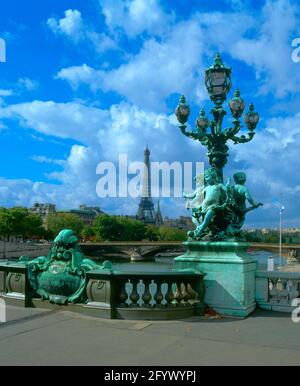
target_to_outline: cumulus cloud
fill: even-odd
[[[38,82],[35,80],[31,79],[27,77],[23,77],[25,78],[20,78],[18,81],[17,87],[22,91],[23,90],[28,91],[32,91],[38,88]]]
[[[166,19],[164,23],[168,27],[162,37],[157,38],[155,28],[149,28],[149,37],[145,39],[139,51],[134,55],[130,55],[127,61],[115,69],[106,71],[98,70],[86,65],[62,69],[58,74],[59,78],[68,81],[73,87],[83,83],[89,84],[93,90],[114,91],[140,107],[160,111],[164,105],[166,98],[173,93],[187,93],[193,102],[201,102],[206,96],[202,85],[203,71],[207,64],[207,56],[212,57],[217,50],[227,54],[252,68],[258,80],[258,92],[262,94],[270,93],[280,98],[297,91],[300,78],[300,73],[291,58],[292,52],[291,42],[300,32],[300,25],[298,16],[300,9],[297,5],[285,0],[268,0],[260,13],[234,7],[234,11],[225,13],[219,12],[196,12],[187,20],[173,23]],[[137,1],[128,2],[124,1],[113,2],[101,1],[107,24],[111,29],[122,28],[130,36],[143,28],[137,23],[132,22],[130,10],[135,3],[138,10],[146,6],[151,16],[151,6],[159,7],[159,3],[155,1],[148,3],[143,1],[143,6]],[[127,23],[132,29],[126,27]],[[145,29],[148,23],[144,23]]]
[[[53,159],[48,157],[42,156],[38,156],[34,155],[36,156],[31,156],[31,159],[35,161],[40,163],[53,164],[60,165],[64,165],[66,161],[64,160],[57,159]]]
[[[9,89],[0,89],[0,97],[5,97],[13,95],[13,91]]]
[[[190,145],[188,141],[183,140],[182,145],[178,148],[170,145],[170,137],[176,144],[182,136],[179,131],[172,123],[172,119],[167,115],[146,112],[136,106],[125,103],[114,105],[108,110],[104,111],[97,108],[89,108],[83,105],[75,104],[62,104],[51,102],[35,101],[31,103],[10,106],[0,110],[0,117],[17,120],[24,126],[32,129],[39,133],[56,136],[60,138],[72,138],[78,140],[85,145],[72,145],[69,156],[64,160],[57,160],[41,155],[31,157],[38,162],[58,164],[62,169],[48,175],[49,181],[54,180],[59,183],[44,183],[25,180],[16,181],[2,180],[2,192],[0,189],[0,200],[11,205],[29,205],[38,200],[45,202],[56,202],[61,207],[75,207],[84,202],[95,205],[100,203],[100,199],[96,193],[96,185],[100,176],[95,173],[99,161],[112,161],[118,170],[118,154],[128,154],[128,162],[143,161],[143,150],[148,142],[155,161],[170,161],[196,159],[199,153],[199,149]],[[115,198],[101,199],[101,206],[109,213],[122,213],[123,207],[128,208],[128,200]],[[130,213],[134,214],[137,207],[138,201],[130,198]],[[82,116],[90,118],[81,120]],[[9,191],[14,188],[14,192]]]
[[[92,91],[96,91],[102,88],[104,75],[103,71],[97,70],[85,64],[79,66],[73,66],[66,68],[60,70],[56,75],[56,79],[64,80],[68,82],[73,89],[77,89],[81,84],[86,84],[90,87]]]
[[[291,58],[292,52],[291,44],[294,37],[298,37],[300,32],[299,13],[299,6],[294,3],[283,0],[274,1],[268,0],[263,8],[262,12],[257,18],[255,26],[256,30],[253,39],[242,35],[236,39],[235,44],[228,47],[227,49],[232,56],[243,61],[255,69],[257,77],[261,83],[260,92],[264,94],[271,93],[280,98],[284,97],[289,93],[298,92],[297,84],[300,82],[300,73]]]
[[[14,93],[12,89],[0,89],[0,107],[5,104],[5,98],[13,95],[13,93]],[[0,124],[0,128],[1,126],[3,129],[4,125],[2,124]]]
[[[191,101],[199,104],[207,98],[203,85],[203,71],[210,57],[218,50],[248,66],[256,74],[258,81],[252,92],[273,95],[282,98],[291,93],[298,93],[299,73],[297,65],[291,61],[291,40],[300,34],[298,20],[299,6],[289,1],[267,1],[260,12],[245,10],[241,1],[230,1],[231,9],[226,14],[218,12],[196,12],[187,18],[176,22],[174,18],[168,18],[158,0],[109,1],[99,0],[109,32],[97,32],[87,25],[79,11],[67,10],[63,19],[48,19],[48,25],[55,34],[67,37],[76,43],[94,40],[93,47],[99,44],[99,51],[107,49],[116,36],[123,35],[130,39],[141,37],[134,53],[129,52],[127,59],[113,68],[101,69],[85,64],[61,69],[57,74],[57,79],[66,80],[75,91],[82,83],[88,85],[92,91],[114,91],[127,100],[104,110],[77,102],[61,103],[37,101],[6,106],[0,105],[0,118],[16,119],[23,125],[45,135],[74,139],[80,143],[72,147],[62,169],[48,176],[58,181],[60,185],[33,182],[26,180],[8,182],[4,180],[0,194],[4,202],[27,203],[31,200],[54,201],[64,206],[76,206],[84,201],[93,204],[99,203],[95,188],[97,182],[96,167],[100,160],[116,161],[119,153],[128,153],[130,160],[142,160],[144,146],[148,143],[154,159],[158,161],[201,161],[205,159],[206,149],[197,143],[184,137],[175,126],[174,118],[163,111],[167,100],[173,93],[185,93]],[[286,215],[292,225],[299,221],[299,206],[297,198],[300,190],[298,145],[300,136],[300,116],[296,113],[292,116],[268,118],[260,127],[253,141],[248,144],[232,146],[228,164],[224,172],[229,176],[239,169],[246,170],[249,186],[257,199],[265,203],[264,208],[249,213],[248,224],[273,225],[279,214],[270,201],[282,193],[287,203]],[[100,204],[110,212],[135,214],[136,201],[105,199]],[[183,200],[163,201],[165,214],[175,216],[183,213]],[[38,156],[35,161],[53,162],[45,156]]]
[[[107,25],[112,32],[123,30],[128,36],[132,38],[144,32],[151,34],[160,34],[164,32],[168,26],[173,20],[173,16],[165,12],[162,8],[159,0],[113,0],[115,1],[107,0],[98,0]]]
[[[129,162],[142,161],[144,145],[149,144],[153,161],[204,161],[206,149],[196,142],[184,137],[173,123],[173,117],[146,111],[135,106],[124,102],[105,111],[95,108],[89,108],[83,105],[71,105],[51,102],[49,110],[47,101],[36,104],[36,100],[33,104],[35,113],[33,114],[30,104],[23,106],[14,105],[0,110],[0,116],[3,116],[3,111],[9,111],[7,118],[16,119],[39,133],[80,140],[84,145],[73,145],[69,155],[65,160],[56,160],[43,156],[35,156],[34,159],[39,162],[50,162],[58,164],[63,170],[50,173],[49,179],[57,180],[59,184],[41,183],[25,180],[16,181],[3,179],[0,191],[0,200],[4,203],[28,205],[37,200],[59,203],[59,207],[75,207],[83,202],[100,205],[109,213],[135,213],[138,201],[134,199],[129,200],[116,198],[100,199],[96,193],[96,185],[99,178],[96,173],[97,164],[101,161],[113,161],[117,168],[118,154],[127,153]],[[248,176],[248,185],[257,199],[265,204],[258,216],[254,211],[248,215],[248,224],[263,225],[272,224],[277,218],[277,210],[272,203],[272,198],[279,198],[281,193],[286,201],[286,214],[291,220],[285,223],[292,225],[298,221],[299,205],[297,198],[300,188],[298,145],[300,137],[300,114],[285,118],[279,117],[268,120],[262,130],[257,133],[253,141],[245,145],[231,146],[231,154],[224,172],[226,176],[231,176],[237,170],[245,170]],[[174,216],[184,214],[182,199],[163,199],[164,214]],[[95,121],[81,119],[82,115],[92,117]],[[46,119],[45,110],[49,115]]]
[[[0,107],[0,118],[15,118],[19,119],[21,126],[31,128],[43,134],[63,138],[71,138],[79,141],[83,143],[93,143],[97,135],[98,130],[107,120],[108,116],[108,112],[93,107],[89,107],[82,104],[73,102],[67,103],[56,103],[53,101],[42,101],[36,100],[36,101],[11,105],[4,107]]]
[[[204,42],[201,29],[197,21],[179,23],[172,31],[166,40],[160,42],[155,39],[146,40],[140,52],[118,68],[114,70],[97,70],[86,65],[65,68],[59,71],[57,78],[68,81],[71,86],[76,88],[82,83],[87,84],[94,90],[101,89],[105,91],[113,90],[125,97],[132,103],[149,110],[160,111],[165,109],[165,100],[171,93],[188,93],[191,99],[201,102],[205,96],[203,85],[198,79],[202,79],[203,66],[201,56],[204,50]]]
[[[60,19],[50,18],[47,20],[47,24],[50,29],[56,34],[63,34],[76,41],[82,38],[84,34],[83,22],[81,12],[76,10],[69,9],[65,11],[65,17]]]
[[[280,199],[282,193],[286,208],[285,215],[288,219],[291,226],[300,221],[299,215],[300,211],[299,202],[300,182],[299,167],[300,169],[299,151],[300,129],[300,114],[285,118],[277,117],[268,120],[263,130],[259,131],[251,142],[245,145],[236,146],[232,146],[232,153],[233,161],[230,166],[235,171],[238,165],[242,165],[248,176],[248,183],[251,187],[253,191],[265,205],[262,211],[262,215],[259,220],[261,225],[266,224],[271,225],[273,220],[277,221],[278,213],[278,209],[273,203],[274,199]],[[250,216],[255,220],[255,214]]]
[[[47,21],[47,25],[54,34],[67,37],[71,41],[76,44],[86,42],[93,45],[96,51],[100,53],[110,49],[117,49],[117,44],[113,39],[103,32],[97,32],[85,22],[80,11],[76,10],[69,9],[65,11],[65,15],[62,19],[50,18]]]

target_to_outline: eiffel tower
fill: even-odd
[[[147,146],[144,152],[144,172],[143,177],[142,196],[139,205],[137,216],[137,218],[147,224],[156,224],[156,218],[155,214],[154,205],[151,196],[151,181],[150,158],[150,151],[147,144]]]

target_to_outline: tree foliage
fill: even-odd
[[[186,239],[186,232],[180,229],[176,228],[169,227],[165,226],[160,226],[158,229],[158,237],[160,241],[185,241]]]
[[[164,226],[158,227],[151,225],[147,226],[140,221],[134,219],[122,217],[114,217],[105,215],[101,215],[96,218],[93,224],[93,228],[98,241],[140,241],[144,240],[155,241],[182,241],[186,239],[186,232],[178,229]]]
[[[11,208],[0,208],[0,235],[3,237],[8,237],[13,236],[25,238],[39,238],[43,237],[45,232],[42,226],[42,222],[39,216],[35,214],[30,213],[27,208],[17,207]]]
[[[66,229],[72,229],[77,236],[80,236],[81,232],[82,231],[84,227],[84,223],[82,219],[78,216],[74,214],[68,213],[58,213],[54,214],[51,214],[47,216],[47,220],[46,221],[48,231],[53,239],[61,230]]]
[[[105,215],[97,216],[93,224],[93,228],[95,232],[98,241],[142,241],[145,237],[146,226],[142,222],[132,219],[121,217],[116,217]]]

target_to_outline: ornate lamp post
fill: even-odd
[[[224,65],[219,54],[216,54],[213,65],[205,71],[205,84],[211,99],[215,106],[211,111],[213,118],[210,122],[206,116],[204,109],[201,109],[196,122],[197,129],[190,132],[186,131],[186,123],[190,113],[190,109],[184,96],[181,96],[177,107],[175,113],[180,124],[179,127],[183,134],[198,141],[208,149],[208,157],[210,165],[216,170],[219,181],[223,183],[223,169],[227,162],[228,154],[227,140],[232,140],[234,144],[243,143],[251,141],[255,134],[254,131],[259,120],[259,114],[255,112],[253,102],[249,106],[249,110],[245,115],[245,121],[248,131],[247,135],[237,135],[242,127],[240,119],[245,108],[245,104],[238,89],[234,92],[234,96],[229,102],[229,107],[233,118],[231,127],[222,129],[223,119],[227,112],[223,108],[223,104],[231,87],[231,69]],[[209,127],[210,132],[206,132]]]
[[[246,181],[246,173],[242,172],[235,173],[233,186],[229,180],[225,186],[223,180],[223,169],[227,162],[229,149],[226,142],[230,140],[235,144],[246,143],[253,139],[259,116],[255,111],[252,103],[244,117],[247,134],[238,135],[242,125],[241,120],[245,107],[245,103],[241,97],[240,91],[236,90],[229,102],[229,108],[232,118],[232,124],[226,128],[222,128],[224,117],[226,113],[223,106],[231,87],[231,69],[224,65],[219,54],[217,54],[212,65],[205,72],[205,84],[214,106],[211,111],[212,121],[207,118],[204,109],[201,109],[195,123],[196,127],[191,131],[186,131],[186,125],[190,113],[190,109],[184,96],[181,97],[175,112],[183,134],[199,142],[207,147],[210,166],[204,173],[204,185],[200,182],[192,193],[184,193],[184,197],[187,202],[187,208],[191,210],[195,229],[188,232],[188,238],[184,245],[187,251],[184,255],[175,258],[174,263],[176,269],[198,269],[205,273],[205,296],[204,300],[208,306],[221,314],[244,317],[251,313],[256,308],[254,285],[257,266],[256,259],[247,255],[248,245],[243,238],[242,229],[246,215],[250,211],[259,207],[262,203],[256,202],[245,185]]]

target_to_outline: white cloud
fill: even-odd
[[[0,108],[3,105],[5,105],[5,98],[13,95],[13,90],[9,89],[0,89]],[[4,128],[4,126],[5,125],[1,124],[1,128]]]
[[[159,0],[113,0],[115,1],[107,0],[99,0],[106,23],[112,32],[122,30],[130,37],[134,37],[144,32],[151,34],[161,34],[168,26],[173,19],[173,16],[163,11],[161,6]]]
[[[297,16],[298,6],[288,1],[267,1],[261,12],[248,12],[240,7],[241,1],[230,1],[234,9],[240,12],[197,12],[188,19],[175,23],[173,19],[163,18],[164,23],[158,22],[165,15],[158,1],[102,1],[101,5],[107,24],[114,37],[121,32],[132,38],[142,35],[140,50],[136,53],[127,56],[128,60],[114,69],[100,70],[86,64],[64,68],[57,74],[57,78],[68,81],[74,89],[85,83],[93,90],[116,91],[130,102],[123,102],[104,111],[78,102],[62,103],[36,101],[8,106],[0,106],[0,118],[17,119],[24,126],[46,135],[52,135],[62,138],[72,138],[82,143],[72,147],[62,170],[48,176],[59,181],[61,185],[38,183],[25,180],[3,183],[0,198],[10,194],[8,201],[16,203],[34,200],[55,200],[65,207],[75,206],[84,200],[88,203],[99,202],[95,190],[97,179],[95,172],[97,163],[102,160],[116,160],[118,153],[128,153],[131,160],[141,160],[144,147],[148,142],[155,161],[204,160],[206,149],[195,142],[184,137],[174,125],[174,117],[162,113],[167,98],[174,93],[185,93],[191,101],[199,103],[207,97],[203,85],[203,71],[207,64],[207,57],[212,57],[217,49],[246,64],[256,72],[260,92],[283,97],[289,93],[298,93],[299,75],[297,64],[292,62],[290,41],[300,33]],[[298,144],[300,137],[300,115],[269,119],[263,130],[258,132],[253,141],[248,144],[233,146],[225,174],[230,175],[241,168],[247,170],[248,184],[257,199],[266,203],[262,210],[250,212],[248,223],[257,221],[272,222],[278,218],[270,200],[282,192],[287,204],[286,216],[293,222],[299,221],[300,208],[298,202],[300,188]],[[69,10],[61,20],[52,19],[47,24],[57,34],[66,36],[76,42],[90,41],[100,51],[114,46],[114,40],[103,32],[96,32],[85,23],[80,12]],[[125,208],[131,207],[134,214],[134,204],[108,199],[100,205],[119,213]],[[175,201],[165,205],[166,214],[177,215],[182,213],[182,203]],[[8,193],[6,186],[15,191]]]
[[[13,91],[10,89],[0,89],[0,97],[5,97],[13,95]]]
[[[71,39],[77,41],[83,37],[83,30],[84,32],[82,16],[80,11],[76,10],[69,9],[65,11],[65,17],[58,20],[54,18],[48,18],[47,23],[48,27],[56,34],[63,34],[67,36]]]
[[[206,95],[203,86],[203,71],[208,57],[212,57],[217,50],[228,54],[235,59],[242,61],[253,69],[258,79],[258,86],[254,93],[273,94],[280,99],[291,93],[297,93],[300,79],[299,65],[291,60],[292,49],[291,45],[292,39],[300,34],[300,24],[297,16],[300,11],[298,6],[288,1],[282,0],[273,1],[268,0],[260,13],[243,8],[233,12],[196,12],[187,20],[175,23],[165,20],[166,31],[159,38],[155,36],[155,28],[149,28],[149,38],[145,40],[137,54],[129,56],[127,61],[115,69],[104,71],[94,69],[86,65],[62,69],[57,76],[66,80],[73,86],[85,82],[93,89],[114,90],[131,102],[143,108],[161,111],[168,96],[173,93],[186,93],[192,101],[202,102]],[[128,22],[136,30],[142,30],[142,26],[132,22],[130,10],[135,3],[138,11],[147,4],[147,15],[151,13],[151,6],[159,7],[157,1],[141,5],[139,1],[129,2],[123,1],[113,2],[101,1],[107,24],[113,29],[121,26],[130,35],[136,32],[126,27]],[[233,2],[235,10],[239,2]]]
[[[263,8],[262,13],[256,20],[256,33],[254,38],[249,38],[241,36],[236,39],[235,44],[227,48],[232,56],[245,62],[254,68],[258,78],[261,82],[261,87],[260,91],[265,94],[271,92],[277,97],[281,98],[285,96],[289,93],[298,92],[298,85],[300,81],[300,73],[296,65],[291,58],[292,51],[291,44],[293,37],[298,37],[300,30],[300,25],[298,16],[299,8],[297,5],[285,0],[279,0],[277,1],[267,1]]]
[[[94,91],[101,89],[103,84],[103,71],[96,70],[85,64],[81,66],[74,66],[66,68],[60,70],[55,78],[67,81],[73,89],[77,89],[80,84],[86,84]]]
[[[16,104],[0,108],[0,118],[15,118],[19,119],[21,125],[25,127],[31,128],[43,134],[65,138],[72,138],[83,143],[93,143],[97,135],[98,130],[103,126],[103,122],[106,122],[109,115],[106,111],[76,103],[56,103],[52,101],[39,101],[37,100],[32,102]]]
[[[79,140],[86,145],[73,145],[69,155],[65,160],[56,160],[43,156],[33,156],[34,161],[57,164],[64,169],[49,174],[49,179],[56,180],[60,184],[36,182],[25,180],[2,180],[2,191],[0,188],[0,200],[3,204],[16,205],[30,205],[36,201],[57,203],[61,207],[75,207],[84,202],[90,204],[100,204],[107,212],[122,213],[122,207],[127,208],[129,201],[111,198],[100,201],[96,193],[96,185],[99,178],[96,174],[97,164],[101,161],[113,161],[118,168],[117,162],[119,153],[128,153],[129,161],[143,161],[143,150],[148,142],[151,149],[153,160],[162,161],[190,160],[199,156],[199,148],[190,149],[189,142],[184,140],[179,130],[171,124],[171,119],[167,115],[146,112],[135,106],[125,103],[113,106],[106,111],[77,104],[62,104],[51,102],[35,101],[31,103],[15,105],[0,109],[0,117],[4,116],[8,119],[17,119],[21,124],[34,130],[38,133],[49,135],[55,135],[61,138],[71,138]],[[131,214],[137,209],[138,200],[131,200]],[[170,137],[174,144],[182,140],[182,145],[178,148],[170,144]],[[175,213],[173,207],[170,213]]]
[[[101,33],[97,32],[85,22],[80,11],[76,10],[69,9],[65,11],[65,17],[60,19],[50,18],[47,21],[47,26],[51,29],[54,34],[58,35],[65,36],[71,41],[76,44],[81,43],[87,42],[92,45],[97,52],[101,53],[107,50],[112,49],[118,49],[116,42],[110,37],[106,34],[102,32]]]
[[[231,170],[236,168],[238,164],[242,164],[248,176],[248,183],[255,194],[265,205],[259,220],[263,226],[263,223],[271,223],[277,220],[278,210],[272,202],[274,198],[279,199],[282,193],[286,208],[285,215],[292,225],[300,224],[300,210],[299,197],[300,177],[299,173],[300,165],[299,152],[300,130],[300,113],[294,116],[285,118],[279,117],[268,120],[265,127],[257,133],[253,140],[249,143],[231,147],[231,156],[234,162],[230,162]],[[255,220],[255,214],[251,215]]]
[[[32,91],[38,88],[38,82],[35,80],[31,79],[27,77],[23,77],[25,78],[20,78],[18,81],[18,88],[22,89],[20,90],[24,89],[27,91]]]
[[[197,13],[192,17],[198,21],[203,31],[206,43],[206,52],[213,56],[215,49],[227,53],[232,57],[245,63],[253,69],[258,80],[259,92],[263,94],[271,93],[280,99],[290,93],[298,92],[298,84],[300,80],[300,73],[295,63],[291,60],[292,50],[291,44],[294,37],[298,37],[300,33],[300,25],[298,15],[300,11],[299,6],[289,1],[283,0],[267,0],[261,11],[251,11],[244,7],[237,12],[225,13],[219,12]]]
[[[128,201],[117,199],[99,199],[96,194],[96,186],[99,176],[96,175],[96,167],[99,161],[111,161],[116,162],[120,153],[128,153],[129,162],[142,160],[145,145],[149,143],[152,161],[201,161],[206,159],[206,149],[197,142],[184,137],[173,123],[173,117],[144,111],[136,106],[125,103],[113,106],[106,111],[81,105],[51,103],[49,108],[48,102],[32,102],[32,106],[16,105],[0,110],[0,117],[4,110],[9,112],[6,118],[16,119],[38,132],[63,138],[75,138],[86,145],[73,145],[67,160],[53,160],[43,156],[35,156],[34,159],[39,162],[51,162],[59,164],[63,169],[50,174],[48,178],[57,180],[60,184],[41,183],[25,180],[1,180],[0,199],[3,204],[30,205],[35,201],[56,202],[61,207],[75,207],[84,202],[90,204],[99,205],[111,213],[122,213],[122,208],[128,208]],[[272,203],[272,198],[278,198],[282,192],[286,205],[286,224],[297,225],[300,211],[298,196],[300,187],[298,144],[300,139],[300,115],[286,118],[274,118],[267,121],[266,127],[259,131],[250,143],[231,147],[229,161],[224,171],[225,176],[231,176],[236,171],[241,169],[246,171],[248,178],[247,184],[257,200],[264,202],[264,207],[249,214],[247,224],[265,225],[274,223],[277,219],[277,210]],[[178,199],[164,200],[164,214],[172,217],[189,213],[183,211],[183,203]],[[130,200],[131,214],[136,212],[138,200]],[[91,125],[90,118],[95,120]]]
[[[96,70],[86,65],[64,68],[57,74],[58,78],[68,81],[72,87],[76,88],[80,83],[87,83],[93,90],[100,89],[107,91],[113,90],[125,97],[132,103],[149,110],[161,111],[165,109],[165,100],[171,93],[187,93],[192,100],[200,102],[206,97],[201,79],[203,70],[202,57],[204,50],[204,43],[202,31],[197,21],[179,23],[169,36],[162,42],[152,39],[146,40],[140,52],[118,68],[110,71]]]
[[[50,158],[45,156],[31,156],[31,159],[35,161],[40,163],[53,164],[60,165],[64,165],[66,161],[65,160],[55,159]]]

